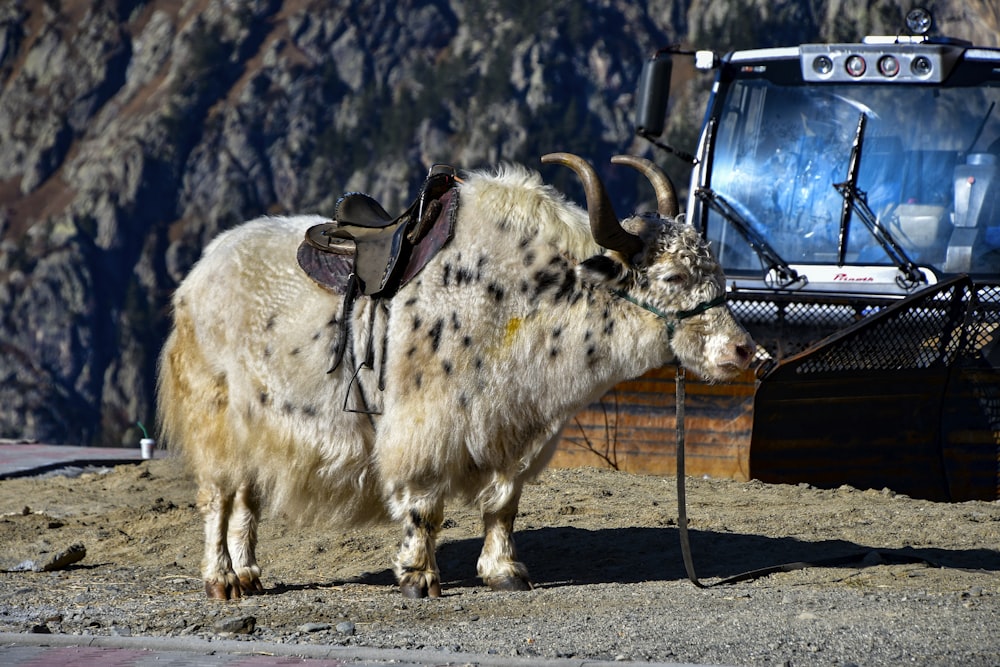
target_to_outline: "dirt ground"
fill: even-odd
[[[295,529],[278,514],[262,523],[260,552],[267,594],[235,602],[206,601],[200,579],[201,523],[194,505],[194,486],[177,460],[166,458],[76,475],[0,480],[0,631],[106,635],[231,637],[252,640],[441,650],[443,663],[453,651],[497,655],[765,665],[1000,664],[1000,502],[930,503],[883,491],[690,479],[687,486],[695,566],[705,582],[780,563],[857,554],[855,562],[779,573],[731,585],[699,589],[686,580],[679,546],[675,479],[595,469],[551,470],[525,491],[517,527],[518,554],[528,566],[537,588],[527,593],[492,593],[475,578],[475,562],[481,545],[479,517],[468,508],[449,505],[439,551],[445,594],[438,600],[403,600],[388,569],[398,537],[395,526],[346,531],[330,527]],[[86,558],[53,571],[37,572],[48,558],[77,544],[85,546]]]

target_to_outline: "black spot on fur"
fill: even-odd
[[[586,342],[587,341],[591,340],[592,336],[592,330],[588,329],[585,332],[583,340]]]
[[[520,293],[527,294],[530,288],[529,283],[525,280],[521,280],[519,288]]]
[[[493,298],[495,302],[499,303],[503,301],[505,295],[505,291],[503,287],[494,283],[490,283],[487,287],[487,291]]]
[[[407,350],[406,355],[407,357],[411,357],[415,354],[417,350],[416,346],[412,346]]]
[[[560,351],[559,348],[553,347],[550,351],[549,355],[552,359],[556,358],[559,354]]]
[[[266,322],[265,326],[265,330],[272,330],[275,325],[276,319],[276,315],[272,314]]]
[[[591,345],[587,347],[586,354],[588,358],[593,357],[596,351],[596,347],[593,345]]]
[[[404,305],[408,306],[412,306],[416,304],[418,300],[417,299],[416,297],[411,297],[405,301]]]
[[[409,513],[411,522],[413,526],[416,530],[420,530],[425,526],[426,522],[421,514],[415,509],[411,509]]]
[[[417,373],[414,377],[414,380],[415,386],[419,390],[422,386],[422,375],[421,373]]]
[[[450,375],[452,373],[453,367],[451,362],[447,360],[442,362],[442,367],[446,375]]]
[[[273,352],[272,346],[269,344],[267,344],[264,349],[263,352],[265,358],[268,358],[272,356]]]
[[[419,329],[422,324],[422,319],[418,316],[414,316],[414,317],[412,321],[412,328],[415,332],[418,328]]]
[[[557,291],[554,296],[555,301],[559,301],[565,299],[572,293],[576,285],[576,274],[572,271],[566,271],[563,276],[563,279]]]
[[[609,319],[606,323],[603,330],[603,335],[611,335],[614,329],[615,324],[615,320]]]
[[[438,319],[434,324],[429,331],[429,336],[431,339],[432,351],[437,352],[440,346],[441,340],[441,336],[444,325],[444,321],[442,319]]]
[[[474,362],[474,366],[477,371],[481,370],[483,366],[483,362],[482,358],[477,357]]]
[[[457,331],[461,329],[461,324],[458,315],[457,311],[452,311],[451,318],[451,325],[453,330]]]
[[[464,392],[459,395],[459,405],[462,409],[466,409],[468,406],[468,400],[467,396]]]
[[[322,335],[322,331],[315,331],[312,337],[312,340],[315,341],[319,340]]]
[[[560,326],[555,327],[552,332],[552,338],[557,339],[561,336],[562,332],[562,327]]]
[[[469,270],[464,268],[460,268],[457,272],[456,279],[456,284],[461,285],[466,283],[471,284],[475,281],[475,275]]]
[[[295,409],[292,404],[286,401],[282,406],[282,412],[287,415],[293,414]]]
[[[472,346],[472,337],[467,335],[462,337],[462,345],[467,348]]]
[[[535,282],[535,295],[536,297],[545,291],[559,284],[560,280],[560,274],[544,270],[540,270],[535,272],[533,277]]]
[[[450,264],[446,263],[443,268],[442,273],[442,286],[446,287],[449,285],[451,273],[452,268]]]
[[[295,347],[290,351],[290,355],[292,356],[296,356],[297,355],[301,352],[301,348],[297,347]]]
[[[269,394],[264,391],[260,391],[258,397],[258,399],[261,405],[266,405],[269,401]]]
[[[535,262],[536,256],[533,251],[527,251],[523,257],[523,263],[525,267],[529,267]]]
[[[307,405],[302,408],[303,415],[310,417],[314,417],[317,415],[317,411],[316,407],[311,405]]]

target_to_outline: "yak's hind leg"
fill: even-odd
[[[484,545],[477,564],[478,575],[493,591],[523,591],[532,589],[526,566],[518,561],[513,538],[513,527],[518,508],[521,491],[519,486],[496,511],[490,511],[484,502],[482,514],[484,525]]]
[[[245,483],[240,486],[235,495],[227,531],[227,543],[233,569],[238,578],[241,594],[257,594],[265,592],[260,580],[261,571],[256,559],[257,530],[260,514],[260,504],[257,490],[251,485]]]
[[[259,588],[259,572],[254,559],[254,552],[256,536],[256,499],[248,506],[248,501],[251,497],[245,485],[234,491],[214,481],[203,480],[199,485],[198,506],[204,518],[205,548],[202,570],[206,593],[209,598],[224,600],[240,598],[244,592],[240,574],[247,577],[248,589]],[[242,572],[235,571],[230,544],[235,548],[235,554]],[[253,526],[249,532],[245,529],[248,525]]]
[[[394,505],[394,513],[402,520],[404,533],[402,542],[394,562],[394,571],[403,595],[410,598],[437,597],[441,596],[440,575],[435,556],[436,539],[443,520],[443,498],[427,495],[416,495],[411,492],[404,492]]]

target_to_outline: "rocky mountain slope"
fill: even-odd
[[[333,3],[315,0],[5,0],[0,3],[0,437],[83,444],[136,443],[139,422],[152,420],[156,356],[169,324],[168,297],[212,235],[245,219],[267,213],[330,212],[340,192],[364,190],[398,212],[434,161],[472,169],[510,159],[535,165],[542,152],[570,149],[602,165],[613,153],[650,151],[633,137],[631,119],[634,87],[643,59],[657,47],[674,42],[718,49],[829,39],[852,39],[869,32],[895,32],[902,12],[897,2],[720,0],[651,0],[643,6],[628,0],[533,2],[526,0],[355,0]],[[990,0],[933,3],[944,32],[996,44],[1000,17]],[[678,100],[669,134],[691,149],[706,86],[700,79]],[[605,169],[623,211],[636,205],[634,186]]]

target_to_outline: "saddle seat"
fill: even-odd
[[[334,221],[310,227],[298,252],[299,266],[318,283],[339,293],[346,293],[351,275],[356,279],[358,292],[368,296],[390,297],[417,274],[452,237],[458,205],[458,195],[455,185],[460,182],[453,167],[434,164],[413,203],[395,219],[373,198],[363,193],[347,193],[338,200]]]

